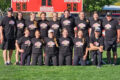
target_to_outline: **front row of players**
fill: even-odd
[[[50,29],[48,32],[48,37],[46,37],[43,39],[42,40],[41,35],[38,29],[37,31],[36,29],[35,34],[35,38],[30,39],[30,33],[29,29],[26,28],[24,32],[24,36],[22,37],[17,41],[17,45],[16,45],[18,50],[21,54],[21,59],[20,57],[21,63],[19,64],[24,65],[43,65],[45,62],[45,65],[56,65],[54,66],[61,65],[72,65],[72,61],[73,61],[73,65],[79,65],[79,61],[82,66],[86,65],[86,60],[88,53],[88,51],[91,51],[92,53],[92,60],[93,64],[98,66],[99,68],[101,65],[102,58],[103,46],[103,37],[101,35],[101,30],[99,28],[95,30],[95,36],[93,36],[90,40],[90,47],[87,40],[89,39],[85,39],[83,36],[83,31],[81,30],[80,29],[77,33],[78,37],[71,39],[73,38],[68,37],[68,33],[67,29],[64,28],[62,31],[62,35],[61,38],[57,39],[54,36],[54,30]],[[96,57],[98,59],[96,60]],[[99,62],[95,62],[97,61],[98,61]],[[73,55],[73,59],[72,57]]]

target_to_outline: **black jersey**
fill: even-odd
[[[26,20],[25,24],[26,26],[30,31],[30,36],[31,38],[35,37],[35,31],[38,27],[37,26],[37,21],[34,21]]]
[[[3,33],[4,39],[15,39],[16,37],[16,22],[13,16],[11,17],[5,16],[2,20],[0,25],[3,27]]]
[[[41,33],[41,37],[47,37],[48,35],[49,26],[48,22],[49,24],[48,20],[39,20],[38,22],[38,26]]]
[[[103,18],[103,25],[105,32],[105,40],[113,40],[113,41],[117,39],[117,30],[120,29],[120,25],[119,27],[118,22],[116,19],[113,19],[109,21],[105,18],[104,20]]]
[[[75,20],[75,25],[77,26],[78,30],[82,30],[83,32],[83,36],[85,37],[89,36],[88,32],[89,26],[89,20],[88,19],[80,20],[80,18],[78,16]]]
[[[45,46],[45,50],[46,54],[56,54],[57,52],[57,40],[55,38],[51,38],[45,37],[44,40]],[[55,42],[55,40],[56,40],[56,41]]]
[[[104,38],[101,36],[97,38],[94,37],[96,36],[92,36],[90,39],[90,44],[91,42],[94,46],[99,47],[104,45]]]
[[[69,36],[69,37],[73,37],[74,35],[74,31],[75,23],[74,18],[70,16],[71,17],[65,18],[66,17],[61,18],[61,26],[62,28],[66,28],[68,30]]]
[[[102,32],[103,27],[102,26],[102,20],[100,19],[94,20],[92,17],[90,20],[91,33],[92,36],[94,33],[95,29],[100,28]]]
[[[17,39],[22,38],[20,37],[24,36],[25,23],[25,20],[23,19],[21,20],[16,20],[17,30]]]
[[[55,21],[53,21],[53,20],[49,22],[49,24],[50,28],[54,30],[54,36],[57,38],[61,37],[60,36],[60,28],[61,30],[60,21],[59,20]]]
[[[73,42],[71,38],[65,38],[61,37],[60,39],[59,37],[59,53],[64,55],[68,55],[72,54],[73,44]]]
[[[32,53],[38,53],[42,54],[42,51],[43,43],[42,39],[38,38],[33,38],[31,39],[32,45]]]
[[[31,41],[30,37],[26,37],[25,36],[21,37],[18,41],[18,44],[22,47],[20,48],[24,50],[24,53],[31,53]]]
[[[73,43],[74,41],[74,55],[78,55],[82,57],[83,56],[86,49],[86,45],[88,45],[88,43],[87,39],[83,38],[77,38],[79,37],[75,38],[74,37]]]

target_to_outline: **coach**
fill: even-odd
[[[12,17],[13,9],[12,8],[8,8],[7,14],[8,15],[4,17],[0,25],[1,27],[0,26],[1,38],[2,46],[3,54],[4,62],[6,65],[10,65],[11,63],[11,58],[13,51],[15,48],[15,40],[16,26],[15,20],[13,16]],[[7,51],[8,49],[8,53],[7,55]]]
[[[112,13],[111,12],[107,12],[106,17],[107,18],[103,19],[103,27],[105,31],[105,38],[104,36],[105,44],[105,49],[107,52],[107,59],[109,64],[111,64],[111,53],[110,52],[112,48],[114,61],[113,65],[115,65],[117,61],[117,42],[120,42],[120,26],[118,25],[118,21],[116,19],[112,18]]]

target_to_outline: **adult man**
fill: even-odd
[[[16,32],[16,26],[14,25],[16,25],[14,17],[12,16],[13,10],[12,8],[8,8],[7,14],[8,15],[4,17],[1,23],[0,31],[1,33],[1,38],[2,46],[3,54],[4,62],[6,65],[10,65],[11,63],[11,58],[13,51],[15,48],[15,40],[16,34],[15,36]],[[7,51],[8,49],[8,53],[7,55]]]
[[[108,12],[105,19],[103,19],[103,24],[102,22],[105,32],[105,38],[104,36],[105,44],[105,50],[107,50],[107,59],[109,64],[111,64],[111,53],[110,52],[112,48],[114,61],[113,64],[115,65],[117,61],[117,42],[120,42],[120,26],[118,25],[118,21],[117,20],[112,18],[112,13],[110,12]]]

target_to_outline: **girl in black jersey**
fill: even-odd
[[[46,52],[45,59],[45,65],[48,65],[46,66],[51,65],[51,61],[55,67],[56,65],[57,67],[57,55],[58,55],[57,51],[58,45],[57,40],[58,39],[54,38],[54,32],[51,28],[48,32],[48,37],[46,37],[44,38],[45,48],[45,54]]]
[[[31,57],[31,38],[29,37],[30,33],[30,31],[26,28],[24,32],[25,35],[19,39],[16,45],[18,50],[21,54],[21,65],[30,65]]]
[[[32,38],[31,43],[32,41],[32,61],[31,65],[38,65],[36,64],[41,65],[42,65],[43,60],[42,55],[43,44],[43,40],[40,36],[40,34],[39,30],[36,30],[35,33],[35,38]]]
[[[59,38],[59,65],[65,65],[63,64],[68,65],[72,65],[72,48],[73,50],[72,46],[73,48],[73,43],[71,38],[69,37],[68,36],[68,32],[66,28],[64,28],[62,32],[62,36],[63,37]]]
[[[41,37],[43,37],[43,38],[48,36],[48,32],[49,28],[48,21],[46,18],[46,13],[44,12],[42,12],[40,16],[41,18],[42,19],[38,21],[38,26],[41,33]]]
[[[74,41],[74,54],[73,61],[73,65],[78,65],[80,60],[80,63],[83,67],[85,64],[85,60],[83,60],[83,58],[86,48],[85,50],[87,43],[87,42],[85,38],[83,36],[83,31],[81,30],[78,31],[78,35],[75,39],[74,37],[73,43]]]
[[[18,12],[16,21],[17,31],[16,42],[16,44],[18,40],[23,36],[24,36],[25,22],[24,18],[23,20],[23,16],[22,12]],[[15,54],[16,59],[16,63],[14,64],[19,65],[19,52],[17,48],[16,50],[16,56]]]

